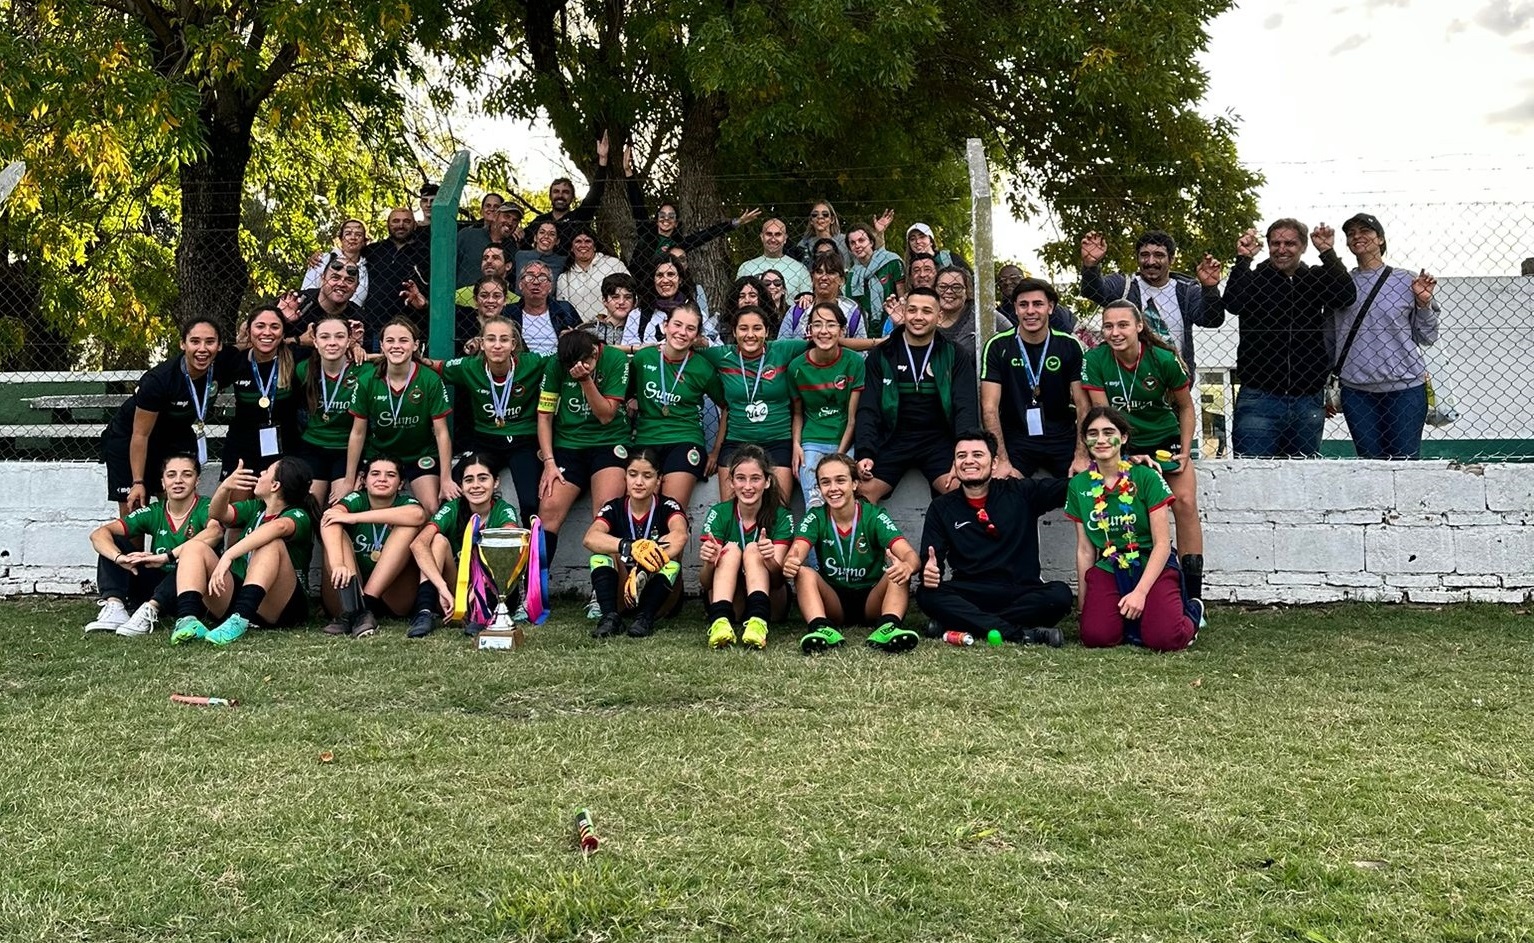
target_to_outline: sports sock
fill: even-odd
[[[1201,599],[1204,568],[1204,560],[1202,554],[1188,554],[1182,556],[1180,561],[1183,574],[1184,586],[1189,597]]]
[[[745,602],[745,614],[747,618],[758,618],[764,621],[769,621],[770,611],[770,598],[766,592],[756,591],[747,594]]]
[[[363,606],[377,618],[387,618],[393,615],[389,608],[380,598],[364,593],[362,596]]]
[[[266,595],[266,588],[255,584],[243,584],[236,593],[233,602],[232,611],[250,621],[255,622],[258,616],[258,611]]]
[[[602,614],[607,615],[616,611],[619,591],[619,580],[616,568],[605,565],[591,569],[591,583]]]
[[[546,571],[550,569],[556,556],[559,539],[559,534],[545,529],[543,533],[544,543],[544,552],[542,564]]]
[[[671,579],[667,576],[666,571],[662,571],[652,575],[641,592],[637,604],[638,611],[653,617],[657,614],[670,596],[674,585]]]
[[[200,618],[204,616],[206,612],[201,593],[194,591],[185,591],[178,594],[176,598],[176,616],[180,618],[190,616]]]
[[[896,615],[892,613],[884,613],[879,617],[881,625],[887,623],[898,629],[904,628],[902,621],[902,617]]]
[[[714,600],[707,603],[706,610],[707,619],[711,622],[720,618],[731,619],[733,615],[733,603],[728,600]]]
[[[823,616],[814,619],[809,622],[808,627],[808,632],[814,632],[831,627],[830,620]]]
[[[415,612],[428,612],[439,616],[438,594],[434,585],[428,581],[422,581],[418,586],[414,607]]]

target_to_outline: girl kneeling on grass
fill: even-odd
[[[478,453],[471,453],[460,461],[457,472],[461,495],[444,503],[413,539],[410,547],[420,573],[408,638],[422,638],[434,631],[436,619],[453,611],[456,580],[456,558],[461,549],[465,531],[474,515],[480,515],[483,528],[522,527],[516,509],[499,494],[494,458]],[[465,624],[464,634],[475,635],[483,626]]]
[[[1065,514],[1079,524],[1076,558],[1082,644],[1091,647],[1113,647],[1126,641],[1162,652],[1185,649],[1195,637],[1203,603],[1186,595],[1171,542],[1167,508],[1175,500],[1158,469],[1125,461],[1122,451],[1130,436],[1130,422],[1120,411],[1097,405],[1088,411],[1079,428],[1092,463],[1069,481]]]
[[[627,496],[604,503],[586,533],[583,544],[590,553],[591,583],[602,613],[593,636],[601,638],[625,632],[620,615],[633,613],[634,621],[625,631],[632,637],[650,636],[657,618],[674,612],[681,600],[680,566],[675,559],[687,545],[688,525],[685,511],[676,501],[660,493],[660,459],[653,449],[635,449],[629,456],[625,470]],[[619,588],[642,583],[637,592]]]
[[[376,634],[379,616],[402,616],[409,613],[419,576],[410,545],[427,517],[416,499],[402,492],[403,481],[399,460],[380,455],[368,462],[364,475],[364,490],[351,492],[325,511],[320,522],[325,571],[321,594],[326,609],[336,617],[322,629],[326,635],[362,638]]]
[[[707,642],[711,648],[725,647],[737,641],[733,618],[746,617],[738,641],[756,649],[765,649],[769,618],[781,619],[787,610],[787,594],[781,566],[792,538],[793,522],[774,483],[772,464],[761,447],[745,444],[736,450],[728,470],[735,497],[712,506],[702,528],[700,555],[702,565],[700,583],[711,623]]]
[[[854,460],[841,452],[822,457],[817,466],[817,484],[824,503],[807,511],[782,567],[785,578],[796,580],[796,598],[809,629],[799,644],[806,655],[842,645],[844,636],[834,627],[865,623],[876,626],[866,644],[892,653],[912,650],[920,637],[901,625],[908,606],[910,577],[919,567],[919,557],[884,509],[857,499],[854,485],[857,480]],[[818,570],[801,565],[812,551],[818,556]]]
[[[207,543],[194,539],[182,545],[176,573],[178,619],[170,639],[172,645],[198,638],[222,646],[239,639],[252,624],[275,628],[295,627],[308,619],[307,575],[312,552],[313,530],[319,513],[309,490],[313,479],[306,463],[295,457],[282,457],[258,475],[240,465],[219,486],[212,497],[208,517],[228,531],[239,530],[241,536],[220,555]],[[211,631],[202,619],[208,614],[225,619]],[[230,495],[253,492],[254,498],[234,503]]]

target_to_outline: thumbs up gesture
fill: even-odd
[[[941,569],[935,554],[935,548],[928,547],[926,560],[922,573],[922,584],[925,588],[934,589],[940,585],[942,576]]]
[[[884,552],[885,564],[885,578],[894,585],[909,583],[913,569],[890,549],[886,548]]]

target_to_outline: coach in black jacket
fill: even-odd
[[[1233,450],[1239,456],[1271,457],[1280,456],[1301,457],[1319,454],[1324,421],[1323,389],[1331,366],[1326,337],[1331,310],[1353,304],[1356,294],[1350,275],[1334,250],[1334,230],[1322,223],[1308,237],[1320,256],[1320,266],[1307,266],[1300,261],[1308,234],[1305,224],[1289,217],[1272,222],[1267,231],[1268,259],[1253,267],[1252,262],[1260,246],[1255,230],[1250,230],[1238,240],[1236,262],[1230,273],[1225,292],[1225,311],[1240,317],[1236,378],[1240,386],[1234,411]]]

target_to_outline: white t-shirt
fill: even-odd
[[[1152,287],[1136,274],[1135,280],[1139,288],[1142,309],[1154,327],[1160,321],[1159,333],[1174,346],[1180,355],[1185,355],[1182,346],[1184,339],[1184,323],[1177,297],[1177,283],[1171,279],[1159,287]],[[1153,305],[1156,314],[1149,313]]]
[[[530,350],[540,354],[552,356],[557,352],[558,335],[552,323],[552,319],[547,311],[537,315],[524,311],[521,326],[523,338]]]

